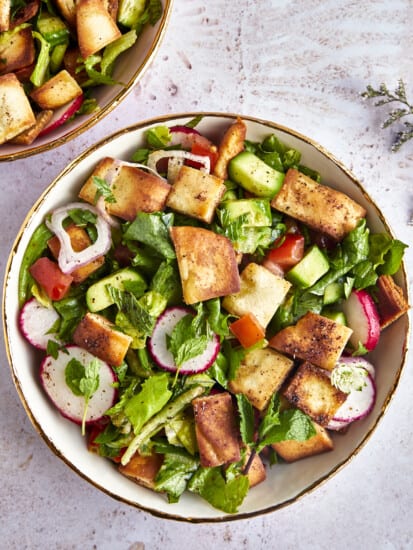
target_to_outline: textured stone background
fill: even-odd
[[[377,87],[383,80],[392,89],[402,77],[413,102],[413,2],[409,0],[339,0],[240,0],[236,2],[175,0],[174,12],[158,56],[140,83],[117,109],[94,128],[67,145],[36,158],[0,164],[1,202],[0,272],[3,277],[6,258],[25,215],[37,197],[67,163],[95,141],[116,130],[140,120],[167,113],[193,111],[237,112],[276,121],[313,138],[351,169],[383,211],[400,240],[411,243],[413,228],[406,223],[413,210],[412,197],[413,141],[396,154],[390,152],[392,132],[379,129],[386,112],[359,98],[368,83]],[[411,518],[413,503],[412,358],[406,367],[399,389],[371,441],[352,462],[325,485],[291,506],[261,518],[215,525],[193,525],[161,520],[119,503],[96,490],[57,460],[34,431],[13,387],[2,341],[0,365],[0,549],[34,548],[79,549],[165,550],[225,548],[237,550],[271,548],[337,550],[355,548],[395,550],[413,548],[413,528]],[[413,252],[407,251],[407,267],[413,269]]]

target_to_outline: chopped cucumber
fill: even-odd
[[[338,302],[343,296],[343,285],[337,282],[333,282],[326,287],[324,292],[323,301],[323,305],[329,305]]]
[[[328,260],[318,246],[314,245],[309,250],[302,259],[302,260],[295,265],[286,275],[287,280],[288,280],[300,288],[307,288],[311,286],[329,270],[329,264]]]
[[[245,221],[245,226],[252,227],[270,227],[272,223],[272,218],[269,200],[263,199],[241,199],[237,200],[226,201],[220,206],[221,215],[226,222],[232,222],[242,215],[246,215],[249,217]]]
[[[254,154],[248,151],[243,151],[234,157],[229,163],[228,168],[228,172],[230,179],[237,183],[246,190],[259,197],[266,198],[271,198],[278,193],[284,180],[285,174],[274,169],[268,165]]]
[[[126,290],[124,286],[128,283],[135,286],[140,285],[143,293],[147,285],[143,277],[136,271],[130,268],[124,268],[98,281],[89,287],[86,293],[86,301],[89,311],[94,312],[100,311],[110,306],[114,303],[113,299],[107,289],[109,285],[119,290]]]
[[[326,308],[322,310],[321,315],[330,319],[337,323],[342,325],[347,326],[346,316],[345,316],[344,312],[340,311],[338,311]]]
[[[144,12],[146,4],[146,0],[121,0],[119,4],[118,16],[117,17],[118,22],[126,27],[135,28],[138,23],[140,18]]]

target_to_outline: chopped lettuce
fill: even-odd
[[[149,214],[144,212],[139,212],[134,221],[128,225],[124,234],[124,239],[141,242],[150,247],[156,255],[160,255],[167,260],[172,260],[176,257],[174,248],[169,237],[169,228],[173,223],[173,214],[167,214],[158,212]]]
[[[125,404],[124,411],[132,425],[135,435],[139,433],[143,425],[166,405],[173,393],[168,388],[170,379],[167,373],[160,373],[152,376],[145,380],[139,393],[130,398]]]

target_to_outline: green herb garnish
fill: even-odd
[[[65,379],[66,383],[73,393],[75,395],[84,397],[85,403],[82,421],[82,435],[85,435],[85,429],[87,412],[90,398],[94,395],[99,386],[100,379],[99,378],[100,365],[99,360],[94,359],[85,365],[76,359],[71,359],[66,366],[65,371]]]
[[[374,89],[371,85],[367,86],[366,91],[360,95],[366,99],[372,99],[379,98],[374,105],[379,107],[390,104],[399,104],[399,106],[390,111],[387,118],[382,124],[382,128],[386,128],[396,123],[402,122],[403,129],[397,132],[391,149],[393,152],[397,152],[403,144],[413,138],[413,122],[410,120],[402,120],[404,117],[413,116],[413,105],[409,103],[406,93],[404,81],[400,79],[397,87],[392,93],[383,82],[378,89]]]

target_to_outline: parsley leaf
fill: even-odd
[[[85,365],[82,364],[79,360],[72,358],[67,364],[65,368],[65,380],[67,385],[75,396],[84,396],[85,403],[82,421],[82,435],[85,435],[85,429],[86,419],[89,401],[90,399],[98,389],[100,381],[99,375],[100,369],[100,363],[98,359],[94,359]]]
[[[96,188],[96,192],[94,200],[95,204],[96,204],[99,198],[103,197],[105,202],[110,204],[116,203],[116,199],[112,191],[110,186],[105,179],[97,176],[93,176],[93,182]]]

